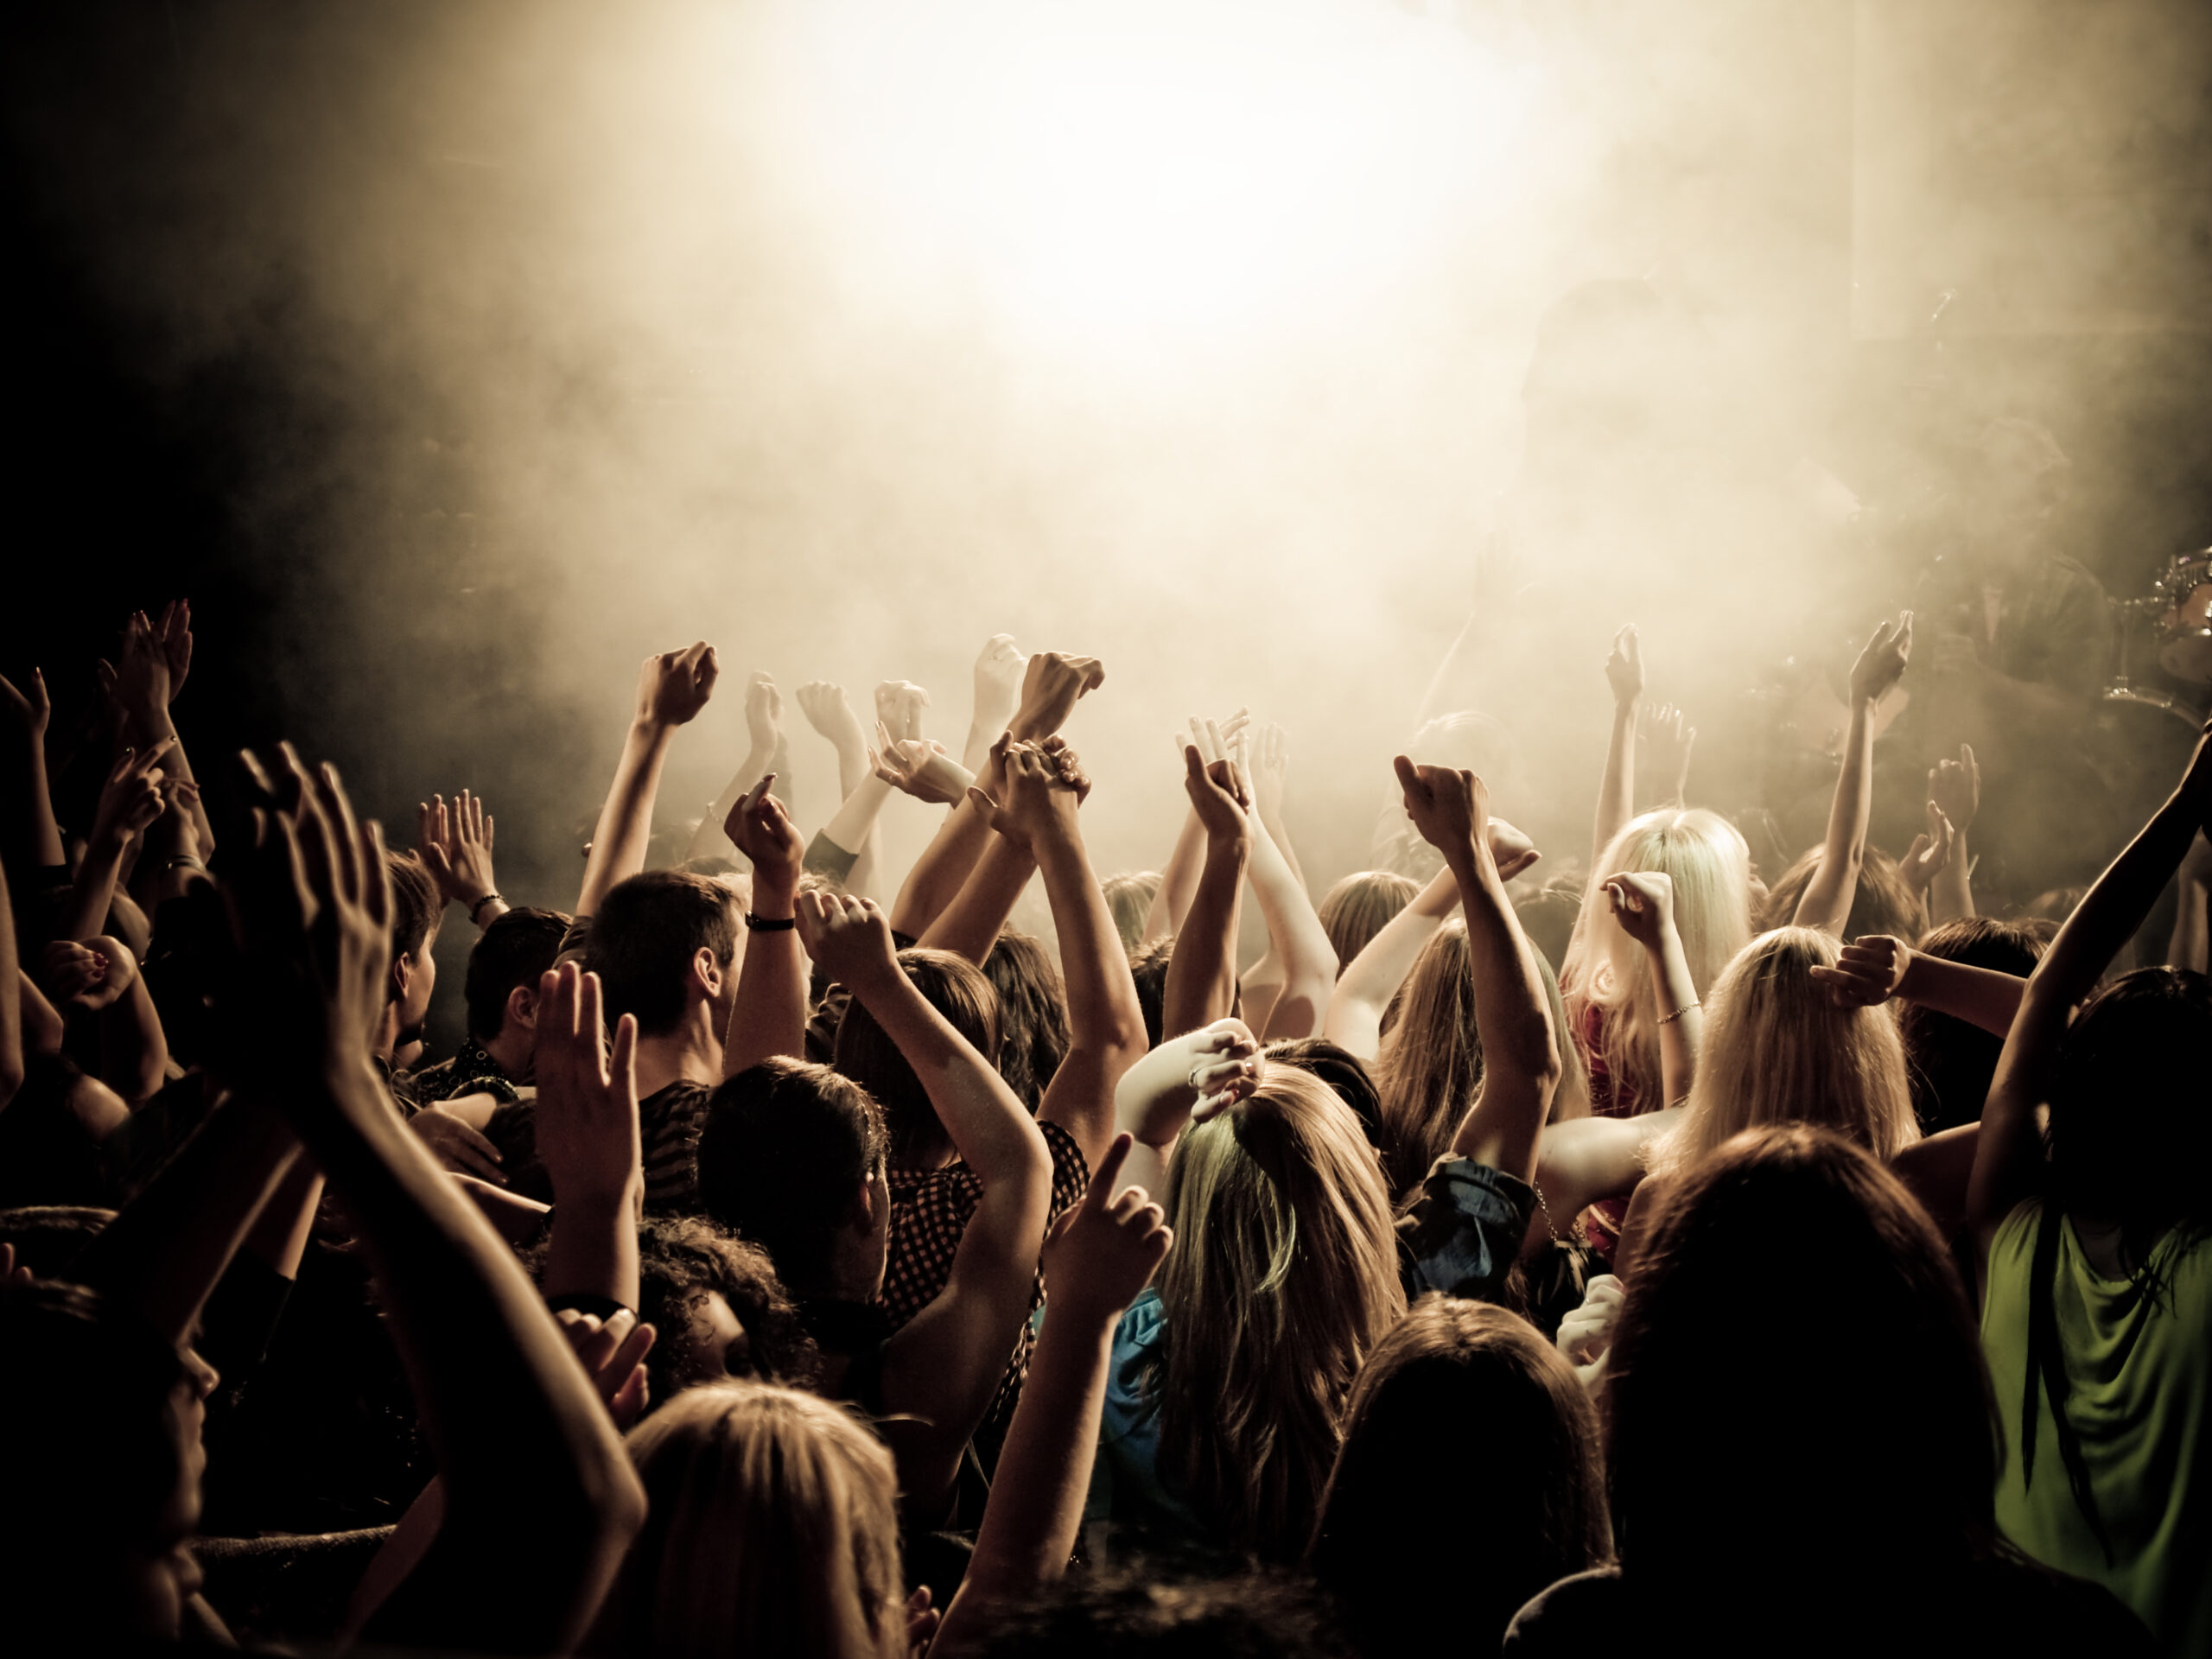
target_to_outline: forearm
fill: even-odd
[[[1247,876],[1267,929],[1272,952],[1281,963],[1281,993],[1274,999],[1267,1020],[1253,1027],[1264,1038],[1300,1039],[1317,1035],[1323,1026],[1336,978],[1333,947],[1294,871],[1262,824],[1255,834]]]
[[[4,877],[0,877],[0,1109],[3,1109],[21,1087],[25,1076],[26,1060],[22,1001],[18,989],[21,980],[11,899]]]
[[[168,1058],[165,1035],[142,970],[135,975],[125,993],[100,1014],[101,1080],[135,1108],[151,1099],[165,1084]]]
[[[1147,944],[1176,936],[1182,928],[1198,888],[1206,854],[1206,836],[1195,811],[1186,813],[1146,919],[1141,942]]]
[[[857,855],[866,848],[877,819],[893,791],[893,786],[863,768],[862,775],[848,792],[839,808],[819,833],[839,849]]]
[[[1079,836],[1040,848],[1040,867],[1060,946],[1070,1027],[1070,1047],[1045,1089],[1038,1119],[1064,1128],[1094,1165],[1113,1138],[1115,1086],[1147,1048],[1147,1034],[1127,957]]]
[[[973,776],[979,775],[988,763],[991,747],[1006,728],[1002,722],[995,726],[971,721],[963,744],[961,759],[962,766]]]
[[[1701,1039],[1702,1012],[1680,937],[1670,925],[1659,948],[1648,953],[1658,997],[1659,1031],[1663,1095],[1668,1106],[1679,1105],[1687,1099],[1694,1082],[1695,1059]]]
[[[1302,871],[1285,823],[1277,810],[1263,806],[1258,812],[1260,823],[1273,843],[1301,892],[1308,892]]]
[[[1190,909],[1177,931],[1163,993],[1162,1038],[1177,1036],[1233,1014],[1236,998],[1235,951],[1240,921],[1242,881],[1249,855],[1249,841],[1237,837],[1209,841],[1205,860]]]
[[[54,868],[66,863],[66,854],[51,804],[42,740],[25,734],[14,740],[10,751],[16,801],[4,853],[11,868],[20,856],[30,868]]]
[[[1973,918],[1976,913],[1970,887],[1971,859],[1965,831],[1960,831],[1951,859],[1933,878],[1928,893],[1929,918],[1931,926],[1952,920]]]
[[[125,719],[126,741],[143,751],[167,738],[171,745],[162,757],[161,766],[166,779],[197,783],[180,734],[166,708],[151,716],[142,711]],[[189,816],[200,858],[212,857],[217,842],[202,802],[195,798],[192,802]]]
[[[543,1281],[543,1292],[548,1300],[574,1294],[604,1298],[634,1309],[640,1297],[638,1217],[644,1193],[641,1173],[620,1191],[573,1194],[556,1190],[552,1227]]]
[[[1533,1171],[1536,1145],[1560,1071],[1558,1042],[1535,956],[1510,907],[1487,846],[1473,842],[1447,849],[1447,862],[1459,883],[1467,927],[1477,1029],[1484,1055],[1484,1077],[1478,1102],[1467,1115],[1453,1142],[1453,1152],[1526,1179]]]
[[[583,882],[575,910],[577,915],[594,915],[608,890],[643,869],[661,775],[676,728],[648,721],[632,721],[611,788],[596,825]]]
[[[2007,1035],[2018,1014],[2028,980],[2019,976],[1953,962],[1913,951],[1895,995],[1925,1006],[2001,1037]]]
[[[1061,1577],[1076,1547],[1094,1458],[1116,1320],[1072,1303],[1049,1308],[1007,1439],[967,1573],[931,1650],[951,1655],[980,1632],[982,1617],[994,1603],[1033,1592]]]
[[[81,861],[61,921],[60,938],[81,943],[108,931],[106,923],[129,843],[122,837],[103,834],[87,849]]]
[[[1382,1015],[1419,956],[1460,901],[1458,880],[1447,864],[1411,903],[1392,918],[1341,971],[1331,997],[1324,1034],[1363,1059],[1372,1059],[1379,1049]]]
[[[1819,867],[1813,874],[1793,918],[1794,925],[1818,929],[1840,938],[1852,906],[1865,854],[1871,798],[1872,732],[1871,723],[1872,702],[1855,698]]]
[[[980,966],[989,952],[1037,867],[1032,852],[1019,842],[993,833],[981,859],[956,897],[917,942],[922,946],[952,950]]]
[[[895,932],[918,939],[929,930],[969,880],[992,836],[988,824],[974,803],[964,797],[948,814],[903,882],[892,910],[891,924]]]
[[[1025,1178],[1045,1151],[1041,1136],[1023,1106],[997,1072],[923,996],[901,971],[889,971],[851,989],[914,1071],[961,1160],[972,1169],[985,1189]]]
[[[734,1076],[774,1055],[804,1059],[809,984],[804,950],[796,928],[750,931],[723,1049],[723,1076]],[[796,899],[791,884],[766,880],[756,871],[753,912],[770,921],[792,917]]]
[[[1593,826],[1591,875],[1594,880],[1611,873],[1598,871],[1598,862],[1604,850],[1633,816],[1635,772],[1634,757],[1637,716],[1636,702],[1617,702]]]

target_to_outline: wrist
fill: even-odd
[[[624,1179],[614,1182],[601,1173],[570,1172],[565,1180],[548,1171],[548,1176],[553,1192],[556,1218],[564,1214],[572,1219],[601,1221],[627,1220],[632,1213],[645,1182],[641,1170],[633,1166]]]
[[[780,874],[766,877],[757,863],[753,873],[753,894],[750,912],[766,919],[780,921],[794,915],[798,882],[796,878]]]

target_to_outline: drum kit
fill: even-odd
[[[2108,601],[2120,620],[2118,671],[2102,690],[2101,701],[2109,715],[2151,723],[2175,722],[2193,738],[2206,720],[2206,707],[2190,698],[2212,691],[2212,548],[2175,555],[2145,597]],[[2191,694],[2171,693],[2136,683],[2132,676],[2147,623],[2158,669]]]

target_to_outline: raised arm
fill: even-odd
[[[1999,1058],[1985,1109],[1968,1189],[1967,1217],[1975,1235],[1978,1273],[1986,1274],[1989,1245],[1999,1225],[2014,1207],[2037,1190],[2043,1154],[2036,1109],[2047,1101],[2059,1048],[2074,1008],[2091,990],[2114,956],[2141,924],[2212,810],[2212,725],[2207,725],[2177,788],[2096,881],[2067,921],[2031,976]]]
[[[1942,760],[1929,774],[1929,802],[1953,833],[1947,861],[1930,883],[1928,893],[1929,919],[1931,925],[1976,915],[1970,884],[1971,860],[1967,833],[1979,811],[1980,782],[1978,766],[1971,747],[1961,743],[1958,760]]]
[[[1250,1077],[1257,1063],[1261,1045],[1243,1020],[1231,1017],[1166,1041],[1139,1059],[1122,1076],[1116,1088],[1116,1129],[1134,1137],[1128,1173],[1147,1185],[1161,1185],[1173,1147],[1199,1102],[1211,1096],[1233,1078]]]
[[[1837,967],[1815,966],[1809,971],[1830,988],[1830,995],[1839,1006],[1877,1006],[1894,997],[1919,1003],[2000,1037],[2008,1035],[2020,1007],[2027,980],[2024,977],[1946,960],[1915,950],[1894,936],[1869,935],[1843,947]]]
[[[163,739],[143,753],[126,747],[110,769],[97,805],[86,848],[62,916],[60,937],[81,941],[105,933],[124,863],[133,842],[163,811],[162,762],[171,744]]]
[[[606,895],[616,884],[643,870],[663,767],[677,728],[696,716],[710,697],[720,669],[713,647],[702,641],[685,650],[665,652],[645,659],[640,669],[635,710],[610,789],[596,825],[575,911],[578,917],[594,915]]]
[[[66,854],[51,804],[43,741],[51,716],[50,702],[41,671],[33,668],[27,693],[0,677],[0,715],[5,725],[7,786],[11,798],[0,855],[7,868],[15,872],[59,868],[66,864]]]
[[[723,1050],[723,1076],[732,1077],[776,1054],[803,1059],[810,995],[806,958],[792,920],[804,851],[798,830],[782,805],[768,791],[775,775],[770,772],[732,810],[725,827],[731,842],[753,862],[752,909],[747,917],[748,937]]]
[[[1525,1180],[1533,1175],[1538,1141],[1562,1070],[1558,1041],[1535,956],[1512,910],[1489,843],[1486,789],[1472,772],[1421,766],[1401,755],[1394,761],[1409,814],[1424,839],[1439,849],[1459,884],[1468,934],[1477,1027],[1484,1056],[1484,1077],[1452,1143],[1452,1153]]]
[[[245,1092],[279,1103],[351,1217],[376,1275],[446,1493],[445,1519],[423,1561],[369,1622],[370,1643],[483,1651],[560,1652],[579,1641],[644,1514],[644,1496],[619,1438],[571,1349],[508,1249],[400,1120],[366,1063],[371,1035],[383,1011],[391,906],[380,830],[356,824],[345,794],[328,768],[310,781],[288,753],[283,797],[256,778],[257,841],[233,890],[251,978],[230,1015],[254,1037],[239,1050],[254,1062]]]
[[[2169,965],[2203,974],[2212,964],[2212,842],[2201,833],[2190,844],[2177,876],[2177,909],[2166,959]]]
[[[700,822],[686,850],[686,859],[702,857],[721,852],[728,843],[720,832],[733,808],[753,791],[760,778],[772,771],[783,772],[778,753],[785,746],[781,728],[783,702],[780,691],[766,671],[754,671],[749,677],[744,698],[744,712],[748,734],[748,750],[740,766]]]
[[[605,1047],[601,982],[571,962],[541,977],[535,1039],[536,1144],[552,1187],[555,1211],[542,1287],[547,1299],[580,1298],[586,1312],[606,1316],[609,1301],[635,1311],[639,1299],[638,1219],[645,1192],[635,1071],[636,1020],[626,1013],[613,1032],[611,1057]]]
[[[45,977],[57,1001],[98,1014],[100,1080],[135,1108],[150,1099],[165,1084],[168,1057],[165,1032],[133,952],[124,942],[108,936],[96,936],[82,944],[64,939],[49,942],[42,956]]]
[[[1236,1012],[1236,952],[1239,931],[1243,880],[1251,853],[1249,802],[1230,762],[1219,759],[1208,762],[1195,744],[1185,747],[1185,789],[1205,837],[1205,855],[1197,891],[1177,935],[1163,993],[1162,1036],[1170,1038],[1206,1025]]]
[[[1090,788],[1073,751],[1023,748],[1007,757],[1005,805],[993,813],[999,833],[1027,845],[1042,874],[1059,945],[1069,1016],[1070,1047],[1041,1097],[1038,1120],[1064,1128],[1094,1168],[1113,1139],[1115,1088],[1121,1077],[1147,1051],[1147,1033],[1126,955],[1083,842],[1077,810]]]
[[[22,1002],[17,989],[20,982],[19,962],[11,898],[4,879],[0,879],[0,1110],[4,1110],[23,1083],[26,1073],[26,1051],[22,1019]]]
[[[1683,1104],[1690,1091],[1702,1028],[1701,1006],[1674,918],[1671,878],[1662,872],[1616,874],[1603,882],[1614,918],[1646,953],[1656,994],[1664,1102],[1669,1107]]]
[[[972,774],[981,772],[990,747],[1006,732],[1019,709],[1028,661],[1009,633],[991,635],[982,649],[973,666],[971,720],[960,760],[963,769]]]
[[[1278,722],[1269,721],[1257,727],[1245,747],[1250,788],[1260,823],[1302,890],[1307,887],[1282,814],[1289,767],[1289,747],[1287,732]]]
[[[1905,611],[1896,623],[1878,624],[1851,671],[1849,717],[1840,767],[1820,861],[1799,902],[1792,922],[1841,938],[1852,908],[1865,855],[1872,802],[1873,716],[1876,705],[1899,682],[1912,646],[1912,613]]]
[[[1043,1249],[1049,1309],[998,1464],[972,1559],[931,1652],[948,1656],[971,1645],[990,1606],[1035,1592],[1063,1576],[1076,1545],[1094,1459],[1115,1331],[1122,1313],[1150,1281],[1173,1242],[1160,1207],[1141,1185],[1117,1188],[1131,1141],[1121,1135],[1103,1151],[1085,1196],[1054,1227]]]
[[[795,695],[800,711],[810,727],[830,744],[836,755],[840,797],[849,797],[869,772],[865,730],[842,684],[824,681],[810,681],[800,686]]]
[[[1606,677],[1614,695],[1614,715],[1594,822],[1591,867],[1593,877],[1604,849],[1633,816],[1636,746],[1640,701],[1644,682],[1638,633],[1634,625],[1625,625],[1617,632],[1605,665]]]
[[[986,770],[968,792],[963,806],[984,833],[978,857],[963,885],[918,939],[920,945],[952,950],[980,966],[987,957],[1036,868],[1034,855],[1025,840],[999,832],[994,803],[1005,798],[1012,756],[1027,747],[1007,737],[995,745],[987,758]]]
[[[957,1477],[963,1449],[987,1410],[1027,1315],[1050,1202],[1051,1159],[1042,1134],[994,1068],[921,995],[898,965],[887,919],[873,902],[813,892],[800,897],[798,912],[810,951],[826,974],[849,988],[907,1060],[981,1192],[954,1258],[945,1289],[886,1344],[881,1375],[887,1436],[897,1456],[908,1513],[918,1519],[939,1514]]]
[[[126,621],[120,649],[119,666],[110,673],[103,664],[103,678],[122,721],[121,741],[143,752],[168,741],[162,768],[169,779],[196,782],[173,718],[172,707],[186,682],[194,654],[189,601],[178,599],[166,607],[158,620],[150,620],[140,611]],[[200,858],[212,856],[216,843],[212,826],[195,790],[188,797]]]

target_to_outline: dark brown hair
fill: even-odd
[[[832,1063],[836,1071],[863,1089],[880,1108],[894,1162],[903,1166],[924,1166],[943,1160],[951,1143],[918,1078],[896,1046],[856,997],[849,1001],[838,1027]],[[990,982],[978,968],[954,952],[915,947],[899,952],[898,961],[912,984],[989,1063],[997,1065],[1000,1046],[998,999]]]

